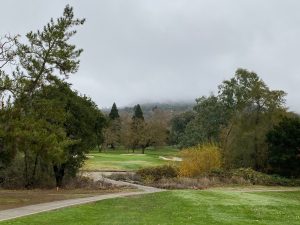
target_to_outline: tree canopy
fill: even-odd
[[[193,112],[186,113],[175,117],[172,122],[172,127],[171,134],[176,136],[177,144],[181,147],[195,146],[199,144],[212,143],[218,143],[222,148],[223,159],[225,167],[251,167],[257,170],[267,170],[268,147],[265,138],[268,131],[280,121],[282,115],[286,114],[285,101],[285,92],[278,90],[271,90],[257,74],[244,69],[238,69],[235,74],[231,79],[223,81],[219,88],[218,94],[207,97],[203,96],[197,99]]]
[[[61,17],[56,20],[52,19],[43,29],[35,32],[31,31],[26,35],[27,41],[21,43],[17,38],[9,40],[8,45],[4,46],[8,53],[1,55],[1,60],[7,57],[5,62],[13,60],[15,66],[11,75],[1,70],[0,94],[2,100],[6,100],[2,105],[0,112],[0,153],[1,157],[0,164],[0,177],[2,182],[9,182],[11,174],[5,173],[6,169],[18,164],[18,168],[24,169],[14,176],[20,176],[19,180],[26,187],[32,187],[49,178],[55,174],[56,186],[61,186],[65,174],[74,176],[85,158],[85,153],[94,147],[102,139],[103,115],[91,99],[70,89],[70,85],[66,83],[66,79],[77,71],[79,67],[79,60],[82,50],[70,43],[70,38],[76,34],[76,27],[84,24],[85,19],[78,19],[74,18],[73,8],[67,5]]]
[[[267,142],[269,146],[269,155],[268,160],[270,164],[271,168],[271,172],[276,173],[280,175],[291,177],[300,177],[300,121],[299,117],[293,117],[291,118],[285,117],[281,122],[268,132],[267,137]]]
[[[138,104],[134,106],[134,113],[132,119],[135,120],[144,120],[144,117],[143,112],[140,105]]]
[[[119,114],[116,104],[117,103],[113,103],[111,110],[109,114],[109,118],[112,120],[114,120],[120,118]]]

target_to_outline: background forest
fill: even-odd
[[[0,115],[0,185],[4,187],[24,187],[29,188],[45,186],[63,186],[65,181],[77,175],[85,160],[88,152],[95,149],[102,151],[122,148],[134,152],[139,149],[144,153],[149,149],[160,146],[173,146],[183,149],[182,156],[184,162],[194,162],[181,165],[192,165],[197,168],[202,168],[204,162],[214,161],[211,165],[199,170],[199,173],[210,172],[217,169],[249,168],[260,172],[281,175],[290,178],[298,178],[300,174],[300,126],[299,115],[289,111],[285,103],[286,92],[279,90],[271,90],[265,82],[254,72],[238,68],[231,79],[225,80],[218,86],[218,93],[197,98],[195,104],[191,109],[190,104],[180,104],[176,106],[160,104],[154,105],[136,105],[132,108],[128,107],[119,111],[115,102],[109,112],[103,114],[92,99],[75,91],[67,81],[79,68],[79,58],[83,50],[72,44],[70,39],[77,33],[76,29],[84,24],[85,19],[74,19],[73,8],[67,5],[62,16],[56,20],[52,19],[42,30],[28,32],[25,41],[18,36],[6,36],[1,39],[0,50],[0,97],[1,102]],[[182,174],[197,176],[198,173],[189,172],[189,168],[184,168]]]

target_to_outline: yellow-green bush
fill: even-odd
[[[200,145],[182,150],[180,154],[183,160],[180,164],[179,169],[179,176],[186,177],[194,177],[202,174],[207,173],[213,170],[221,168],[221,155],[220,150],[216,145],[212,144],[207,144],[203,145]]]

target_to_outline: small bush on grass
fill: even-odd
[[[183,160],[180,164],[179,171],[179,176],[184,177],[195,177],[209,172],[213,170],[220,169],[221,167],[221,154],[219,149],[216,145],[212,144],[206,144],[204,145],[199,145],[195,147],[188,148],[183,150],[180,155],[181,156]]]
[[[164,166],[152,167],[141,169],[137,171],[137,175],[140,176],[145,183],[150,183],[155,182],[163,178],[172,178],[177,176],[177,170],[175,167],[168,165],[162,165]]]

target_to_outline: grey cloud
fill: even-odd
[[[115,100],[120,106],[140,101],[190,100],[216,90],[219,83],[224,79],[231,77],[239,66],[257,72],[273,89],[282,89],[288,92],[288,106],[293,110],[300,111],[300,104],[297,99],[298,87],[300,83],[300,67],[299,60],[300,46],[299,42],[300,34],[300,2],[296,0],[204,0],[123,0],[81,1],[77,0],[69,1],[62,0],[48,1],[29,0],[25,1],[10,0],[1,4],[5,8],[0,15],[1,24],[0,33],[17,33],[24,34],[30,30],[34,30],[42,26],[52,17],[58,17],[68,2],[73,6],[78,17],[87,17],[87,22],[84,27],[80,29],[73,42],[84,49],[80,71],[70,79],[76,89],[92,97],[100,107],[110,106]]]

